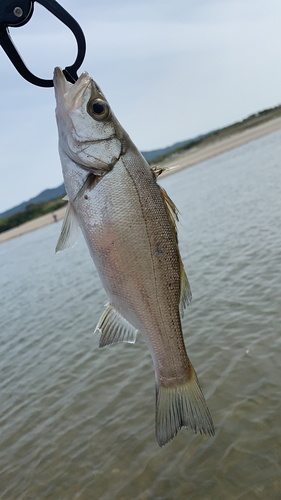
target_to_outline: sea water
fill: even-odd
[[[179,235],[183,260],[193,293],[193,302],[184,315],[183,328],[187,351],[196,370],[213,417],[216,433],[215,438],[197,436],[184,428],[173,441],[161,449],[157,446],[154,427],[155,386],[153,365],[147,347],[139,334],[135,345],[121,344],[98,349],[98,335],[93,333],[107,299],[82,237],[74,248],[55,256],[54,251],[62,223],[56,223],[0,245],[1,286],[0,345],[0,500],[96,500],[235,500],[280,500],[281,482],[281,238],[281,131],[270,135],[165,178],[160,182],[181,211]]]

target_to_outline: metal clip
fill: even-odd
[[[0,0],[0,44],[17,70],[26,80],[35,85],[43,87],[53,87],[53,80],[48,80],[39,78],[29,71],[17,50],[11,38],[8,27],[19,27],[24,25],[31,19],[34,9],[34,1],[38,2],[48,10],[67,26],[73,33],[77,41],[78,51],[76,59],[72,66],[66,67],[63,71],[67,80],[73,84],[78,79],[77,72],[84,59],[86,50],[86,41],[82,29],[73,17],[62,7],[54,0]]]

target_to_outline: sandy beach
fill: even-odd
[[[49,213],[41,217],[34,219],[14,228],[11,229],[0,234],[0,244],[11,239],[22,235],[40,228],[55,222],[54,221],[53,213],[56,215],[58,221],[64,218],[66,207],[64,207],[56,211]]]
[[[281,129],[281,117],[279,117],[243,131],[232,135],[223,139],[212,142],[211,144],[195,147],[190,150],[180,154],[171,156],[161,164],[166,167],[177,165],[169,171],[163,172],[162,176],[169,175],[178,171],[219,155],[230,150],[260,138]],[[54,222],[53,212],[46,215],[25,223],[15,228],[9,230],[0,234],[0,243],[1,243],[48,225]],[[66,206],[54,212],[60,221],[65,216]]]
[[[208,145],[195,147],[188,151],[176,156],[177,155],[172,156],[162,163],[166,169],[175,165],[177,166],[169,171],[164,171],[161,175],[162,177],[191,166],[219,155],[230,150],[260,138],[281,129],[281,117],[275,119],[233,135]]]

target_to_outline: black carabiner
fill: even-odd
[[[0,0],[0,44],[17,70],[26,80],[35,85],[43,87],[53,87],[53,80],[48,80],[39,78],[29,71],[22,59],[11,39],[8,27],[20,27],[27,23],[30,19],[34,10],[34,1],[38,2],[53,14],[61,21],[70,28],[76,38],[78,49],[77,57],[73,65],[66,67],[63,71],[67,80],[73,84],[78,78],[77,71],[84,59],[86,50],[86,41],[82,29],[73,17],[59,4],[54,0]]]

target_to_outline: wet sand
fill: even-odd
[[[191,166],[221,154],[230,150],[267,135],[281,129],[281,117],[279,117],[257,126],[251,128],[223,139],[215,141],[211,144],[194,147],[189,151],[176,155],[170,157],[162,163],[165,168],[176,166],[169,171],[163,172],[162,177]],[[53,212],[49,214],[25,223],[15,228],[9,230],[0,234],[0,243],[4,242],[21,235],[40,228],[47,225],[54,223]],[[57,220],[61,220],[64,216],[67,207],[64,207],[54,212],[57,216]]]

